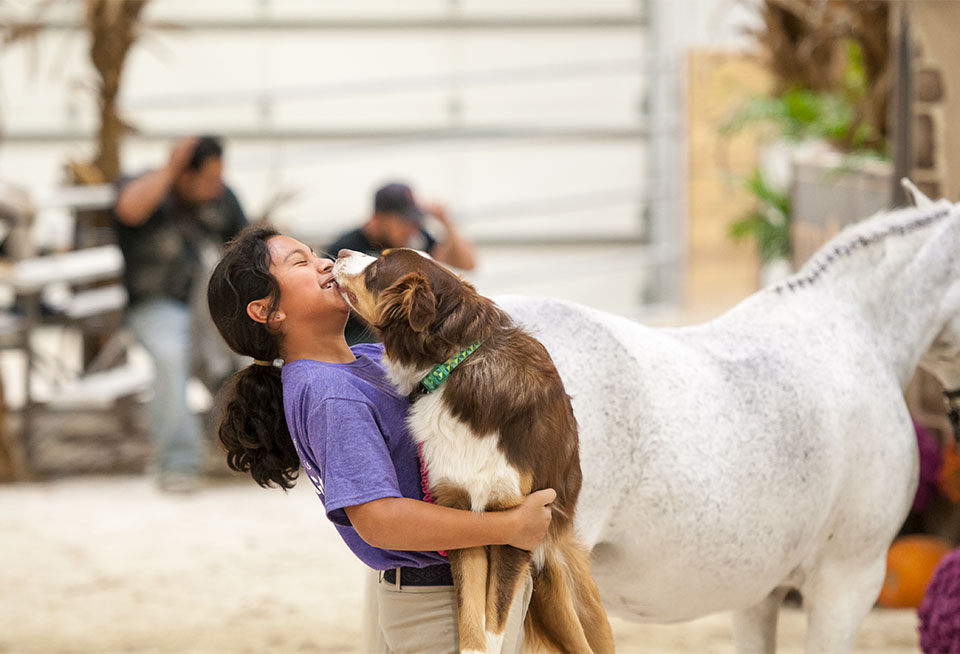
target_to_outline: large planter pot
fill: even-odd
[[[793,177],[791,191],[792,210],[791,231],[794,267],[799,268],[825,242],[845,226],[890,207],[892,184],[892,165],[886,161],[851,157],[820,144],[795,149],[793,157]]]

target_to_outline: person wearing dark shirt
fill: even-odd
[[[160,488],[170,491],[189,491],[195,489],[204,465],[205,447],[198,419],[187,409],[186,387],[192,373],[196,319],[191,312],[191,298],[205,283],[205,260],[248,223],[236,195],[223,183],[223,150],[219,139],[207,136],[182,139],[174,146],[166,166],[119,182],[117,198],[112,209],[113,222],[125,263],[124,281],[129,297],[128,322],[153,359],[156,370],[154,393],[148,408]]]
[[[365,224],[342,235],[327,248],[327,252],[335,258],[341,249],[353,250],[377,257],[386,248],[409,247],[425,251],[438,261],[447,265],[464,270],[472,270],[475,266],[474,248],[462,235],[450,219],[445,207],[438,203],[420,205],[416,201],[410,187],[406,184],[393,182],[383,186],[375,192],[373,212]],[[348,344],[377,341],[372,329],[356,316],[350,315],[345,332]],[[422,226],[427,215],[433,215],[444,229],[443,238],[438,241]]]

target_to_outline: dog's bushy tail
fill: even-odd
[[[574,652],[591,652],[595,654],[612,654],[614,650],[613,634],[590,571],[589,556],[586,549],[575,537],[572,528],[551,543],[545,543],[543,567],[533,570],[533,593],[524,624],[525,635],[524,651],[565,653]]]

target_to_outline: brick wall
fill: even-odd
[[[906,4],[910,24],[913,84],[912,169],[911,176],[922,191],[932,198],[946,197],[952,201],[960,201],[960,102],[950,102],[951,96],[955,101],[960,91],[960,37],[960,3],[929,0],[916,0]]]
[[[960,201],[960,102],[949,102],[960,94],[960,38],[960,3],[937,0],[916,0],[906,4],[911,35],[912,111],[912,161],[911,178],[925,194],[934,199],[944,197],[952,201]],[[922,424],[937,431],[945,442],[952,440],[949,423],[944,413],[940,385],[931,375],[919,370],[908,390],[907,397],[911,411]]]

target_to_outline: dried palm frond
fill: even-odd
[[[130,125],[121,118],[116,104],[127,54],[143,32],[142,12],[149,0],[84,0],[76,28],[86,30],[90,36],[90,60],[97,73],[96,93],[100,117],[95,154],[89,165],[71,164],[73,170],[84,169],[83,179],[89,181],[112,181],[120,175],[119,151],[121,138]],[[0,17],[0,42],[5,46],[23,43],[35,49],[38,36],[51,26],[53,9],[59,6],[74,11],[77,7],[76,0],[41,0],[34,7],[29,17]],[[92,170],[98,170],[100,175],[94,174]]]
[[[760,13],[763,27],[746,31],[753,37],[761,60],[774,77],[773,95],[780,95],[790,90],[805,89],[820,93],[840,94],[854,105],[854,116],[847,142],[838,144],[851,148],[855,135],[868,134],[866,146],[882,150],[887,132],[887,109],[890,87],[889,58],[890,46],[888,23],[890,14],[889,3],[883,0],[740,0]],[[851,66],[862,79],[851,81]]]
[[[139,36],[142,26],[140,16],[148,0],[86,0],[84,16],[85,25],[91,35],[90,58],[100,78],[99,100],[100,124],[98,139],[98,150],[93,160],[94,166],[101,171],[105,180],[113,180],[120,176],[119,146],[124,132],[125,124],[118,111],[117,100],[120,89],[121,78],[128,52]]]

